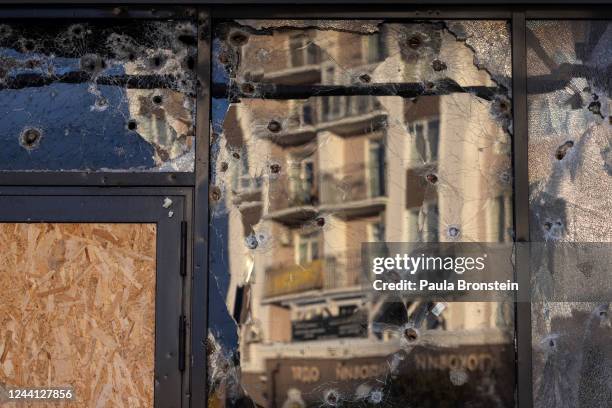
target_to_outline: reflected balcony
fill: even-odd
[[[340,290],[344,291],[353,290],[357,287],[367,282],[367,277],[362,269],[361,254],[361,249],[355,249],[351,250],[326,254],[324,260],[324,275],[323,288],[327,291]]]
[[[315,290],[319,290],[323,288],[322,260],[318,259],[302,265],[288,264],[275,266],[266,270],[266,276],[264,294],[264,298],[272,298]]]
[[[258,132],[257,137],[268,140],[282,147],[289,147],[301,145],[312,141],[317,136],[317,129],[315,121],[316,117],[316,113],[313,104],[306,102],[307,103],[298,104],[291,107],[288,117],[283,123],[277,122],[270,122],[267,128]]]
[[[289,38],[288,60],[286,65],[273,70],[269,69],[264,73],[264,81],[274,83],[288,85],[296,85],[301,84],[316,83],[321,81],[321,55],[319,47],[306,37],[301,35],[294,35]]]
[[[321,131],[329,131],[340,136],[349,136],[369,133],[385,127],[387,118],[387,113],[377,99],[372,96],[333,96],[331,97],[322,97],[319,102],[319,122],[317,129]]]
[[[268,212],[264,218],[279,222],[288,225],[298,225],[312,219],[316,215],[317,211],[315,207],[319,205],[319,198],[316,186],[306,183],[300,183],[290,188],[282,188],[277,192],[270,192]]]
[[[286,128],[276,133],[266,132],[268,131],[261,132],[257,135],[259,138],[269,140],[278,145],[284,147],[296,146],[310,142],[316,137],[317,131],[316,127],[311,124],[298,123],[294,125],[290,125]]]
[[[272,303],[292,301],[320,299],[325,297],[346,296],[348,291],[357,296],[363,295],[361,285],[367,283],[368,277],[364,274],[361,263],[361,250],[358,248],[345,251],[340,251],[325,255],[323,259],[318,259],[302,265],[292,264],[278,264],[266,269],[265,293],[265,303]]]
[[[232,201],[234,205],[246,206],[261,206],[262,202],[262,180],[257,177],[253,177],[247,174],[239,177],[234,183],[233,188]]]
[[[320,211],[333,212],[336,216],[347,218],[375,215],[384,210],[388,199],[386,195],[385,176],[385,166],[371,165],[359,163],[332,169],[327,169],[321,173],[320,184],[321,200]]]
[[[317,83],[321,81],[321,68],[320,64],[315,63],[313,64],[308,64],[299,66],[283,68],[279,70],[265,72],[263,78],[265,82],[287,85],[295,85]]]

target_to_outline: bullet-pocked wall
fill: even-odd
[[[209,406],[243,406],[247,401],[264,407],[348,406],[515,406],[514,304],[493,302],[436,303],[413,301],[367,290],[370,277],[361,273],[361,244],[367,242],[508,242],[513,240],[511,53],[509,22],[501,20],[463,20],[387,22],[375,20],[238,20],[217,23],[213,29],[213,133],[211,142],[209,332],[208,350]]]
[[[196,56],[196,23],[188,20],[55,20],[13,20],[0,21],[0,119],[2,123],[0,161],[0,171],[167,171],[190,172],[194,169],[195,68]]]

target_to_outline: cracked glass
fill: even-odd
[[[208,352],[210,406],[309,407],[332,406],[511,407],[515,405],[514,305],[510,302],[434,302],[407,300],[362,289],[361,244],[368,242],[509,242],[513,241],[511,140],[512,136],[510,38],[508,21],[421,21],[394,23],[371,20],[241,20],[218,23],[213,30],[213,85],[210,199],[210,287]]]
[[[612,230],[609,222],[612,209],[612,164],[610,100],[611,96],[610,68],[612,61],[612,25],[609,20],[590,21],[534,20],[527,23],[527,38],[530,211],[531,240],[543,243],[544,250],[551,251],[564,245],[582,245],[588,248],[612,242]],[[532,327],[534,406],[538,408],[567,407],[608,407],[612,398],[612,347],[609,340],[612,334],[609,313],[609,297],[600,302],[559,302],[549,296],[555,283],[562,279],[573,283],[562,289],[568,293],[581,292],[592,271],[593,258],[586,258],[566,268],[545,267],[532,275],[534,298],[532,305]],[[601,281],[586,291],[592,292],[607,281]],[[609,262],[605,268],[609,279]]]
[[[194,144],[196,25],[189,21],[157,21],[133,20],[124,22],[48,20],[13,22],[0,23],[0,117],[2,122],[0,136],[3,148],[0,154],[0,171],[168,171],[191,172],[194,166]]]

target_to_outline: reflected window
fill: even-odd
[[[315,185],[315,177],[314,162],[312,158],[307,158],[305,159],[297,159],[299,161],[291,166],[291,171],[289,188],[290,192],[291,200],[296,205],[312,204],[316,196]]]
[[[428,119],[411,122],[408,127],[410,133],[414,135],[415,139],[416,150],[424,162],[429,162],[436,161],[438,157],[439,121],[436,117],[431,119]]]
[[[375,197],[384,196],[386,191],[385,184],[386,180],[385,179],[386,165],[385,145],[383,139],[372,139],[368,141],[368,177],[370,181],[369,188],[369,193],[370,197]]]
[[[412,208],[407,210],[407,242],[437,242],[440,240],[438,228],[438,206],[434,203],[428,203],[422,208]]]
[[[297,264],[301,265],[305,265],[315,260],[319,259],[319,239],[317,234],[298,234],[297,239]]]
[[[385,227],[383,222],[377,221],[369,224],[368,227],[368,242],[385,242]]]
[[[384,34],[382,33],[374,33],[366,37],[366,54],[367,58],[366,62],[369,64],[378,62],[382,60],[386,57],[385,53],[386,53],[385,47]]]
[[[313,109],[312,105],[309,103],[305,103],[302,105],[302,109],[301,124],[304,125],[313,125],[314,123],[313,117],[314,119]]]
[[[319,49],[309,38],[301,34],[291,35],[289,39],[290,59],[292,67],[300,67],[306,65],[318,64],[319,60]]]

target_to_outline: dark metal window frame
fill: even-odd
[[[114,196],[117,204],[123,200],[119,197],[136,195],[150,198],[168,195],[183,195],[185,204],[184,215],[191,240],[188,250],[185,295],[188,335],[186,379],[183,383],[182,406],[205,407],[207,399],[206,351],[208,287],[208,199],[211,86],[211,26],[215,20],[242,18],[382,19],[386,20],[433,19],[504,19],[510,21],[512,32],[512,51],[513,111],[514,227],[517,241],[529,241],[529,186],[528,171],[526,21],[530,19],[612,19],[610,0],[591,0],[586,4],[566,0],[556,1],[541,0],[538,4],[527,6],[518,0],[497,4],[491,1],[472,0],[469,5],[456,0],[439,0],[432,4],[424,0],[415,0],[410,4],[397,0],[383,0],[374,5],[369,0],[338,0],[319,5],[316,1],[297,1],[292,5],[282,0],[212,0],[208,1],[186,0],[182,6],[165,4],[158,0],[92,1],[56,0],[53,5],[25,6],[41,2],[28,0],[14,1],[0,0],[0,19],[22,18],[129,19],[197,19],[198,29],[196,140],[195,173],[65,172],[0,172],[0,196],[17,194],[23,196],[62,195],[90,197],[95,196]],[[520,301],[516,306],[516,333],[518,404],[520,408],[533,406],[531,366],[531,305]],[[528,252],[517,257],[517,277],[521,290],[529,290]],[[116,218],[138,207],[122,208],[113,203]],[[0,215],[3,219],[12,212],[2,205]],[[66,220],[71,217],[65,209]],[[54,189],[46,186],[62,186]]]

